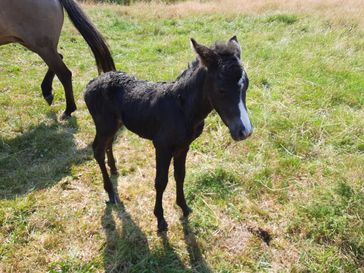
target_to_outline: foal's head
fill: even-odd
[[[248,138],[252,133],[253,129],[247,112],[246,103],[246,93],[249,83],[248,77],[241,63],[241,48],[235,35],[226,43],[217,43],[211,48],[199,44],[193,39],[191,39],[192,45],[198,56],[202,65],[207,68],[207,80],[205,86],[207,95],[212,106],[217,112],[225,124],[229,128],[231,136],[235,140],[242,140]]]

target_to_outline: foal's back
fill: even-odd
[[[85,96],[85,100],[90,112],[93,117],[97,127],[105,127],[101,123],[107,116],[111,116],[116,119],[119,124],[123,124],[131,131],[142,137],[156,141],[163,136],[158,136],[159,132],[168,133],[170,130],[169,138],[175,138],[172,134],[177,131],[183,116],[179,108],[178,101],[173,94],[171,89],[174,83],[154,83],[139,80],[122,72],[110,72],[104,74],[90,82],[86,89]]]

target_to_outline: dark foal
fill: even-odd
[[[85,93],[85,100],[96,126],[96,135],[93,145],[94,155],[101,169],[104,182],[104,187],[108,194],[111,203],[119,202],[117,195],[114,190],[105,165],[105,151],[112,174],[117,172],[112,151],[112,144],[116,132],[123,125],[133,132],[144,138],[152,140],[156,151],[156,176],[155,180],[156,198],[154,213],[157,218],[159,231],[167,230],[168,225],[163,216],[162,196],[168,181],[168,169],[173,157],[177,202],[186,217],[190,214],[191,210],[186,203],[183,188],[186,156],[190,145],[202,132],[204,125],[204,120],[211,111],[215,109],[229,129],[233,140],[244,140],[252,134],[252,127],[247,112],[245,103],[246,91],[248,87],[248,78],[240,60],[241,50],[236,35],[226,43],[217,43],[211,48],[198,44],[195,40],[190,39],[198,57],[174,82],[162,83],[154,83],[138,80],[122,72],[111,72],[103,74],[89,83]]]

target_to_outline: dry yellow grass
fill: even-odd
[[[257,14],[269,11],[291,11],[320,16],[324,16],[331,20],[340,24],[357,24],[361,27],[364,27],[364,0],[308,0],[304,1],[298,0],[257,0],[253,1],[245,0],[216,0],[203,2],[195,1],[186,1],[167,5],[161,2],[153,1],[148,3],[144,2],[139,2],[129,6],[114,5],[113,9],[121,13],[146,18],[175,17],[181,17],[193,15],[197,15],[219,13],[227,15],[250,14]],[[101,4],[105,6],[111,6],[107,4]],[[85,1],[89,3],[94,1]]]

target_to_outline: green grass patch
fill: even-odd
[[[325,269],[336,271],[337,270],[352,271],[361,266],[364,258],[364,214],[362,209],[364,205],[364,194],[361,189],[351,186],[346,181],[341,181],[336,183],[333,189],[320,188],[313,194],[309,203],[305,204],[299,203],[298,211],[298,217],[294,219],[292,227],[290,228],[293,233],[298,231],[303,234],[307,240],[312,240],[313,244],[317,245],[317,249],[308,249],[306,255],[310,256],[313,261],[312,267],[319,271]],[[302,226],[303,221],[307,223]]]
[[[18,45],[0,46],[0,272],[112,272],[363,272],[363,229],[364,125],[363,30],[357,25],[335,24],[323,18],[291,11],[261,12],[249,15],[228,15],[217,12],[212,14],[145,18],[111,6],[88,7],[87,12],[110,45],[117,68],[141,79],[159,81],[174,80],[195,57],[189,45],[190,36],[205,45],[237,35],[243,49],[243,61],[250,79],[250,86],[247,96],[247,105],[254,128],[253,136],[245,142],[235,143],[217,113],[213,113],[207,118],[204,132],[192,145],[188,156],[185,188],[188,202],[194,211],[188,223],[180,220],[181,212],[175,204],[175,189],[172,171],[164,199],[164,209],[170,230],[166,237],[157,236],[153,211],[155,166],[153,145],[126,130],[120,132],[114,146],[120,176],[112,178],[123,202],[124,208],[112,209],[106,206],[101,174],[93,158],[91,146],[95,131],[92,120],[83,102],[83,91],[86,85],[97,73],[93,57],[82,38],[66,18],[59,49],[72,72],[75,97],[78,109],[71,120],[64,122],[57,120],[65,107],[63,89],[58,80],[54,81],[55,102],[50,108],[41,97],[40,85],[47,68],[38,56]],[[268,246],[253,230],[267,230],[272,238]]]
[[[275,15],[271,15],[267,17],[266,22],[271,23],[275,22],[282,23],[289,25],[296,23],[298,21],[298,17],[297,15],[289,14],[277,14]]]
[[[187,195],[189,200],[192,201],[197,198],[202,196],[224,200],[228,198],[228,196],[234,194],[235,189],[238,185],[238,179],[236,175],[230,171],[226,170],[222,167],[218,167],[214,170],[210,170],[206,172],[194,175],[189,179],[194,181],[193,183],[188,189]]]

